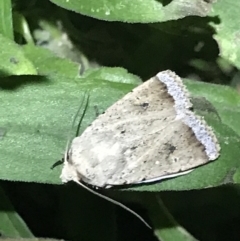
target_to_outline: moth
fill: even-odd
[[[174,72],[167,70],[159,73],[154,77],[135,88],[129,93],[106,110],[104,114],[99,115],[85,131],[79,136],[73,139],[62,171],[61,178],[64,183],[72,180],[76,182],[83,182],[97,187],[104,188],[120,185],[136,184],[157,181],[164,179],[186,174],[198,166],[205,164],[218,158],[220,154],[220,147],[213,129],[205,122],[204,118],[197,115],[192,111],[192,104],[190,100],[188,91],[183,84],[181,78],[177,76]]]

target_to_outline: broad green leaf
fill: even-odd
[[[214,85],[215,84],[209,85],[205,83],[188,81],[187,80],[187,84],[188,88],[192,94],[196,96],[200,96],[204,97],[211,102],[216,109],[221,119],[221,121],[233,129],[239,136],[240,134],[240,126],[239,122],[240,118],[240,96],[238,92],[234,89],[226,86]]]
[[[37,73],[35,68],[30,60],[26,58],[20,46],[19,46],[9,39],[0,34],[0,56],[1,54],[0,63],[0,77],[2,76],[31,74],[33,75]]]
[[[240,2],[233,0],[227,0],[223,1],[218,1],[214,4],[212,9],[211,16],[219,18],[219,22],[215,24],[212,24],[216,30],[215,38],[219,44],[220,52],[221,56],[225,58],[235,65],[240,69],[240,47],[239,49],[240,41],[240,34],[239,30],[240,20],[239,16]]]
[[[153,0],[144,1],[140,0],[131,1],[127,0],[118,1],[116,0],[50,0],[54,3],[63,8],[102,20],[113,21],[119,21],[135,23],[138,22],[144,23],[151,22],[156,22],[165,21],[182,18],[190,15],[203,16],[207,15],[211,7],[212,3],[202,0],[177,0],[169,1],[163,4],[161,1]]]
[[[71,77],[77,77],[79,74],[80,65],[77,63],[72,62],[69,60],[58,57],[53,53],[50,50],[35,46],[31,45],[25,45],[24,47],[23,45],[23,50],[26,57],[28,57],[37,68],[39,76],[40,75],[51,75],[51,74],[55,75],[57,74],[62,76]]]
[[[72,119],[82,101],[85,92],[90,91],[90,99],[88,108],[81,127],[81,131],[96,118],[96,109],[100,113],[134,87],[134,85],[116,83],[103,80],[100,74],[100,77],[90,78],[91,75],[84,78],[70,78],[52,75],[47,78],[45,77],[28,76],[5,78],[7,85],[2,86],[3,108],[1,109],[2,117],[0,121],[1,130],[5,130],[5,134],[0,143],[1,147],[1,160],[0,179],[30,181],[48,183],[60,183],[59,177],[62,166],[59,166],[52,170],[51,165],[62,158],[67,140],[68,133],[70,130]],[[222,90],[221,101],[221,105],[215,106],[213,100],[218,98],[219,91],[216,91],[215,85],[192,82],[186,82],[190,90],[196,85],[196,89],[201,89],[197,86],[202,86],[205,98],[210,101],[217,112],[212,112],[199,110],[199,113],[203,114],[206,120],[214,129],[221,145],[221,154],[219,159],[199,168],[187,175],[159,183],[133,188],[136,190],[152,191],[169,190],[184,190],[211,187],[233,182],[229,173],[234,174],[233,170],[238,170],[239,166],[238,157],[240,136],[234,132],[234,124],[232,127],[227,121],[227,115],[223,119],[219,110],[227,108],[230,102],[237,106],[238,101],[237,93],[233,93],[231,89],[217,85],[217,88]],[[122,74],[117,68],[115,75]],[[121,79],[122,78],[116,76],[111,79]],[[201,91],[197,94],[201,96]],[[7,104],[8,108],[4,108]],[[233,101],[228,96],[232,97]],[[3,85],[3,78],[1,82]]]
[[[101,79],[81,78],[68,78],[65,76],[51,75],[51,77],[29,76],[15,76],[1,79],[0,84],[2,101],[0,125],[2,132],[2,138],[0,142],[0,154],[1,158],[0,178],[7,180],[16,180],[49,183],[60,183],[59,174],[60,176],[61,165],[53,170],[50,167],[57,161],[62,159],[67,141],[71,132],[72,120],[83,100],[83,96],[88,90],[90,95],[89,106],[85,117],[83,121],[81,131],[96,118],[97,112],[102,113],[105,109],[132,89],[134,85],[116,83],[105,81]],[[123,71],[116,70],[115,75]],[[75,132],[77,124],[72,132]],[[117,77],[112,78],[117,80]]]
[[[1,34],[6,37],[12,40],[13,40],[13,31],[12,14],[12,1],[10,0],[3,0],[5,1],[0,1],[0,34]]]
[[[34,237],[30,230],[29,230],[27,226],[22,219],[14,209],[12,205],[8,199],[2,188],[0,186],[0,231],[2,236],[16,238],[30,238]]]
[[[103,67],[96,70],[97,69],[91,69],[87,70],[84,74],[84,77],[87,77],[93,79],[106,80],[112,82],[124,83],[129,84],[133,84],[137,85],[142,83],[141,79],[134,75],[127,72],[125,69],[121,68],[113,68]],[[118,74],[116,76],[116,72],[117,70]]]

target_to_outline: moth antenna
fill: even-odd
[[[92,193],[112,203],[119,206],[124,209],[131,213],[135,216],[141,221],[149,228],[152,229],[150,225],[138,214],[131,209],[126,206],[123,204],[113,199],[99,193],[88,187],[82,183],[77,180],[73,180],[77,183],[82,187]]]
[[[93,190],[77,180],[73,180],[77,183],[82,187],[88,191],[110,202],[116,205],[117,205],[131,213],[135,216],[141,221],[149,228],[151,229],[151,226],[138,214],[123,204],[117,201],[99,193]],[[74,127],[74,125],[82,107],[85,99],[86,94],[87,95],[86,104],[84,108],[83,114],[82,114],[79,122],[78,125],[76,133],[76,137],[78,135],[81,124],[86,113],[87,108],[89,103],[89,97],[90,97],[89,93],[85,93],[84,95],[84,99],[81,104],[75,116],[74,117],[71,129],[71,131]],[[64,161],[66,162],[68,158],[69,143],[70,143],[71,134],[69,134],[64,156]]]
[[[81,104],[80,108],[78,109],[77,113],[74,118],[72,126],[72,130],[74,128],[74,124],[79,113],[81,108],[82,108],[83,103],[84,103],[85,97],[87,95],[86,99],[86,103],[84,107],[84,109],[78,124],[77,129],[75,136],[78,136],[79,134],[79,132],[83,119],[84,118],[89,104],[89,100],[90,96],[89,91],[88,91],[84,93],[84,99],[82,103]]]
[[[73,129],[77,118],[79,114],[81,109],[82,109],[83,103],[85,102],[86,94],[87,96],[86,103],[84,107],[84,109],[78,124],[77,129],[75,136],[78,136],[80,127],[81,127],[82,122],[89,104],[89,100],[90,96],[89,91],[88,91],[84,93],[83,101],[82,101],[80,106],[77,111],[77,112],[74,117],[73,120],[71,128],[71,130]],[[71,132],[69,132],[68,136],[68,140],[66,146],[64,156],[64,162],[66,162],[68,158],[69,143],[70,143],[71,136]]]

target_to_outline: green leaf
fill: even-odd
[[[213,84],[210,85],[205,83],[197,82],[187,81],[187,85],[190,92],[195,96],[200,96],[204,97],[212,103],[212,104],[216,109],[220,117],[222,122],[231,128],[239,135],[240,135],[240,127],[239,123],[240,117],[240,97],[238,92],[234,89],[226,86],[222,86]]]
[[[2,138],[0,142],[0,154],[1,158],[0,179],[48,183],[60,183],[59,175],[62,167],[58,166],[53,171],[51,167],[55,162],[62,159],[69,134],[71,131],[72,121],[82,101],[86,91],[90,91],[90,95],[89,106],[81,127],[82,132],[96,117],[96,107],[100,114],[109,106],[133,88],[133,85],[116,83],[107,81],[101,79],[83,78],[68,78],[65,76],[51,75],[51,77],[29,76],[15,76],[1,79],[0,83],[2,102],[0,108],[1,114],[0,125],[2,132]],[[117,76],[122,74],[122,70],[116,69],[114,79],[121,79]],[[72,132],[76,132],[77,122]],[[128,76],[133,78],[133,74]]]
[[[114,67],[116,68],[103,67],[96,70],[97,69],[91,69],[87,70],[84,74],[84,77],[87,77],[93,79],[100,80],[104,80],[112,82],[124,83],[129,84],[133,84],[137,85],[142,83],[141,79],[134,75],[130,73],[128,73],[126,69],[120,68]],[[117,72],[118,74],[116,75],[115,73]]]
[[[218,24],[212,24],[216,30],[215,38],[219,45],[220,51],[220,55],[228,60],[240,69],[240,47],[239,49],[240,41],[240,35],[239,30],[240,20],[239,16],[240,2],[233,0],[227,0],[223,1],[218,1],[214,4],[212,9],[211,16],[220,18]]]
[[[14,12],[13,15],[13,21],[14,31],[22,36],[28,44],[30,44],[34,45],[34,41],[31,34],[29,26],[27,21],[23,15],[17,12]]]
[[[13,35],[13,31],[12,14],[12,1],[10,0],[3,0],[5,1],[0,1],[0,34],[1,34],[6,37],[12,40],[14,39]]]
[[[0,56],[1,54],[0,63],[0,77],[3,76],[16,75],[31,74],[33,75],[37,73],[31,61],[25,57],[23,52],[20,46],[19,46],[12,41],[7,38],[6,38],[0,34]]]
[[[23,45],[23,50],[26,57],[36,66],[37,66],[38,74],[41,75],[55,75],[57,74],[62,76],[71,77],[77,77],[79,74],[79,66],[81,66],[77,63],[72,62],[69,60],[58,57],[53,53],[50,50],[39,47],[32,45],[25,45],[24,47]]]
[[[103,80],[102,77],[113,75],[112,79],[121,80],[122,70],[118,68],[108,73],[102,74],[101,70],[96,70],[96,73],[100,73],[99,77],[93,73],[82,78],[70,78],[54,75],[48,77],[27,76],[6,78],[1,80],[2,87],[2,91],[1,95],[4,101],[0,110],[2,114],[0,125],[1,129],[5,131],[4,136],[0,142],[2,166],[0,170],[0,178],[8,180],[18,180],[60,184],[59,174],[60,176],[61,166],[51,169],[52,164],[61,159],[63,155],[73,116],[75,115],[86,91],[90,91],[90,98],[88,107],[81,127],[80,134],[96,117],[96,109],[100,113],[132,89],[134,85],[111,82]],[[198,96],[204,96],[218,112],[206,110],[195,110],[205,116],[206,121],[213,127],[219,140],[221,147],[221,154],[219,159],[201,167],[197,168],[190,174],[169,180],[160,183],[152,184],[134,188],[134,190],[145,191],[178,190],[184,190],[206,188],[234,182],[233,177],[234,173],[239,169],[238,155],[239,151],[239,135],[234,132],[235,127],[232,123],[227,121],[227,117],[221,111],[230,105],[238,107],[239,99],[236,92],[232,92],[231,88],[195,82],[188,81],[189,90],[198,90]],[[132,75],[129,75],[129,79],[133,78],[133,82],[135,81]],[[216,105],[220,100],[222,105]]]
[[[5,236],[15,238],[30,238],[34,237],[30,230],[29,230],[27,226],[22,219],[16,212],[5,194],[2,188],[0,186],[0,231],[2,236]]]
[[[144,23],[165,21],[179,19],[190,15],[203,16],[207,15],[211,7],[212,3],[207,1],[199,0],[178,0],[168,1],[168,4],[163,4],[161,1],[153,0],[144,1],[140,0],[131,1],[127,0],[123,0],[120,2],[116,0],[66,0],[50,0],[54,3],[63,8],[102,20],[113,21],[119,21],[135,23],[139,22]]]

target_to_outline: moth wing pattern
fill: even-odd
[[[166,85],[160,81],[158,77],[154,77],[134,89],[106,110],[104,114],[100,115],[79,137],[74,138],[69,151],[69,161],[64,165],[62,176],[63,181],[78,179],[95,186],[102,187],[146,182],[149,180],[160,179],[174,174],[178,175],[210,161],[205,151],[205,147],[196,137],[191,128],[187,125],[176,115],[175,102],[174,98],[168,93]]]

